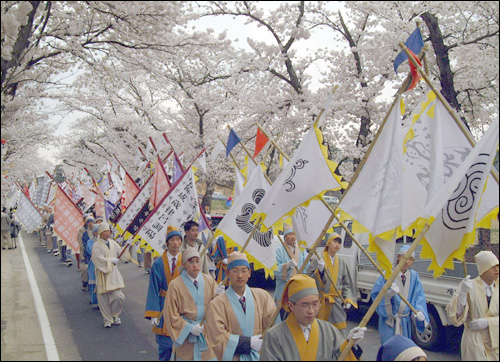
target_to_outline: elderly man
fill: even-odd
[[[307,275],[301,274],[291,278],[284,288],[282,302],[286,310],[290,313],[285,321],[269,329],[265,335],[261,353],[261,360],[274,361],[336,361],[347,342],[339,330],[330,323],[316,318],[321,304],[315,280]],[[355,327],[348,335],[348,340],[353,339],[357,342],[363,338],[366,328]],[[352,350],[348,355],[348,360],[357,360]],[[357,346],[355,350],[359,358],[360,351]]]
[[[274,301],[268,292],[259,288],[249,288],[247,283],[251,275],[250,265],[245,254],[235,251],[228,255],[228,274],[232,285],[222,294],[216,297],[209,305],[207,313],[207,339],[214,351],[218,360],[249,360],[254,361],[259,360],[259,354],[262,344],[262,332],[274,322],[271,318],[276,309]]]
[[[207,345],[203,332],[204,328],[201,324],[205,317],[205,313],[209,303],[215,296],[224,292],[224,285],[218,287],[214,279],[209,275],[200,272],[201,268],[200,255],[194,248],[188,247],[182,253],[183,269],[179,277],[171,282],[167,291],[163,316],[169,336],[173,339],[176,349],[175,354],[176,360],[192,360],[196,361],[217,360],[210,345]]]
[[[305,250],[301,251],[296,241],[295,233],[290,225],[285,224],[283,236],[285,241],[284,246],[282,244],[276,248],[277,270],[275,271],[276,283],[275,293],[274,298],[277,305],[281,299],[281,296],[285,285],[292,276],[296,275],[295,267],[301,268],[302,265],[307,257],[307,253]],[[285,318],[286,312],[282,308],[276,322],[279,322]],[[289,258],[289,254],[293,256],[293,258]],[[303,270],[307,270],[307,265]],[[284,249],[288,249],[289,253]]]
[[[319,319],[328,321],[341,330],[345,329],[347,325],[347,315],[345,311],[349,309],[353,306],[357,309],[357,293],[354,281],[351,276],[349,270],[345,261],[338,256],[338,252],[341,248],[342,242],[341,236],[337,233],[333,233],[329,238],[325,247],[322,260],[314,258],[308,268],[306,274],[314,278],[321,296],[321,305],[318,316]],[[346,303],[344,307],[336,291],[340,292]],[[329,273],[335,285],[335,289],[331,284],[330,280],[327,275]]]
[[[471,281],[469,275],[462,281],[446,309],[449,318],[452,324],[457,327],[463,324],[465,326],[461,344],[461,352],[462,360],[487,361],[499,361],[499,259],[490,251],[482,251],[475,255],[475,260],[480,275]]]
[[[401,290],[402,295],[407,299],[417,312],[414,316],[416,319],[416,326],[418,331],[423,332],[429,320],[425,295],[418,273],[410,269],[414,262],[415,258],[414,252],[404,266],[395,281],[386,293],[376,310],[379,317],[378,323],[381,345],[394,335],[402,335],[411,339],[411,310],[402,300],[398,294]],[[386,281],[381,275],[372,289],[371,297],[374,300],[380,292]],[[406,244],[401,247],[397,257],[396,266],[410,248],[410,244]]]
[[[150,279],[146,304],[145,318],[150,319],[153,327],[152,331],[156,336],[156,340],[158,344],[159,361],[166,361],[170,360],[172,349],[172,340],[168,333],[162,312],[164,308],[166,294],[171,282],[179,276],[182,269],[182,256],[180,253],[180,249],[182,241],[182,235],[176,227],[172,226],[168,226],[167,231],[165,252],[154,263],[151,269]]]
[[[95,266],[96,279],[97,297],[99,308],[104,320],[104,328],[111,328],[112,324],[116,325],[120,325],[121,321],[119,317],[122,311],[122,307],[124,299],[124,295],[122,291],[124,284],[122,276],[117,266],[121,249],[117,242],[110,238],[111,232],[109,225],[106,223],[101,223],[98,228],[98,233],[99,237],[92,247],[91,258]]]

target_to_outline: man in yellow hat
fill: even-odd
[[[322,254],[323,258],[320,260],[313,258],[306,272],[306,274],[314,278],[321,296],[321,305],[318,316],[319,319],[328,321],[341,330],[345,329],[347,325],[346,321],[347,317],[346,311],[353,306],[357,308],[357,299],[355,285],[345,261],[339,257],[338,252],[341,248],[342,242],[341,236],[337,233],[332,233],[329,237],[326,245]],[[331,284],[327,274],[328,272],[335,284],[335,288]],[[343,305],[338,294],[340,292],[346,303],[347,304]]]
[[[296,236],[292,227],[286,224],[285,224],[283,233],[284,245],[279,245],[276,249],[277,269],[275,272],[276,281],[275,294],[275,301],[277,305],[280,300],[284,287],[291,277],[297,274],[295,267],[300,268],[306,259],[308,253],[304,250],[301,251],[296,241]],[[282,309],[277,319],[278,322],[285,318],[286,313]],[[306,270],[307,266],[303,269]],[[292,258],[288,255],[292,255]]]
[[[172,281],[168,287],[163,312],[163,318],[169,335],[172,339],[176,348],[175,353],[176,360],[189,360],[198,361],[217,360],[210,345],[207,345],[204,333],[204,327],[201,323],[205,318],[205,313],[211,300],[217,295],[222,294],[225,290],[223,284],[219,287],[214,279],[209,275],[201,272],[201,262],[199,252],[190,246],[182,251],[183,269],[179,277]]]
[[[98,238],[92,247],[92,254],[91,259],[95,266],[96,287],[97,297],[99,308],[104,320],[104,328],[111,328],[112,324],[117,325],[122,324],[119,315],[121,314],[124,297],[122,290],[124,287],[124,282],[121,274],[117,266],[121,249],[118,243],[110,237],[112,234],[108,223],[101,223],[98,228]]]
[[[173,280],[179,276],[182,269],[182,256],[180,253],[180,249],[182,241],[182,235],[176,227],[169,225],[167,228],[166,245],[166,249],[162,256],[155,261],[151,269],[149,286],[146,304],[145,318],[151,320],[152,327],[152,331],[156,336],[158,347],[159,361],[166,361],[170,360],[172,349],[172,340],[169,335],[166,327],[162,313],[168,288]]]
[[[462,360],[489,361],[499,361],[499,260],[492,251],[482,251],[475,255],[475,261],[480,275],[472,281],[468,275],[461,283],[446,308],[447,314],[452,324],[457,327],[463,324],[464,328],[461,345],[461,352]]]
[[[276,308],[274,301],[268,292],[259,288],[249,288],[247,283],[251,275],[250,265],[245,254],[235,251],[228,255],[228,273],[231,283],[230,287],[222,294],[216,297],[209,305],[207,313],[207,339],[214,351],[218,360],[249,360],[254,361],[259,360],[259,354],[262,344],[262,332],[275,321],[271,320]]]
[[[261,353],[261,360],[274,361],[292,361],[296,360],[307,361],[334,361],[338,359],[344,346],[347,342],[341,332],[329,322],[317,319],[317,315],[321,305],[319,293],[314,279],[301,273],[291,278],[284,288],[282,302],[286,310],[290,313],[285,321],[269,329],[265,335]],[[364,336],[365,328],[354,327],[348,335],[348,340],[353,339],[358,343]],[[348,360],[356,360],[355,354],[351,351],[348,355]],[[356,347],[357,358],[360,354],[360,348]]]

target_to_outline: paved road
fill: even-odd
[[[69,268],[60,263],[59,258],[47,253],[45,248],[39,245],[37,236],[23,232],[22,236],[27,254],[36,279],[54,338],[59,360],[91,360],[102,361],[135,360],[140,361],[157,360],[157,346],[148,320],[143,319],[144,309],[149,279],[148,275],[134,263],[120,263],[119,267],[125,281],[125,297],[124,310],[121,316],[123,325],[109,329],[103,328],[101,313],[90,308],[88,292],[81,291],[80,275],[75,264]],[[23,257],[19,248],[12,250],[1,250],[1,293],[1,337],[1,360],[48,360],[43,335],[48,336],[47,328],[41,326],[35,307],[35,302],[30,287]],[[363,360],[375,360],[379,342],[378,334],[374,318],[370,323],[362,347],[364,349]],[[429,360],[460,360],[459,350],[460,340],[443,352],[428,352]],[[357,325],[362,317],[362,313],[354,313],[350,316],[349,327]]]

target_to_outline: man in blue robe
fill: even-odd
[[[395,335],[403,335],[404,337],[411,338],[411,310],[402,300],[398,293],[400,292],[409,302],[414,307],[417,312],[414,316],[416,319],[416,327],[419,332],[423,332],[430,320],[428,314],[425,295],[418,273],[410,269],[414,261],[415,254],[413,253],[378,306],[376,310],[379,317],[378,325],[381,343],[382,345],[391,337]],[[384,278],[380,276],[374,286],[371,295],[373,301],[377,296],[386,282]],[[404,244],[397,255],[397,264],[410,248],[410,244]]]
[[[159,361],[166,361],[170,360],[172,349],[172,340],[168,333],[162,314],[163,309],[168,287],[172,280],[179,276],[182,268],[182,256],[179,251],[182,241],[182,236],[178,229],[172,226],[167,227],[166,246],[167,250],[154,263],[151,268],[150,279],[146,304],[145,318],[151,320],[152,327],[152,331],[156,336],[158,347]]]

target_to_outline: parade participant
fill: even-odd
[[[46,241],[47,253],[52,253],[56,256],[60,255],[59,254],[57,242],[57,237],[54,232],[54,217],[53,208],[49,206],[48,209],[48,216],[47,227],[45,230]]]
[[[480,275],[472,281],[468,275],[460,284],[446,308],[447,314],[450,321],[456,327],[464,325],[464,330],[461,343],[461,354],[462,360],[487,361],[499,361],[499,260],[492,251],[482,251],[475,255],[475,261]]]
[[[204,248],[202,241],[198,239],[199,233],[199,225],[194,221],[190,220],[184,225],[185,235],[180,251],[181,253],[188,247],[192,247],[200,253]],[[201,272],[210,275],[215,279],[215,266],[213,262],[210,258],[208,253],[205,253],[201,260]]]
[[[182,252],[183,269],[179,277],[171,282],[166,293],[165,306],[162,313],[168,333],[175,345],[175,359],[200,361],[204,360],[217,360],[210,345],[207,345],[203,331],[204,327],[200,324],[203,320],[209,303],[215,296],[224,292],[224,286],[218,287],[214,279],[209,275],[200,272],[201,265],[199,252],[193,248],[189,247]]]
[[[238,250],[238,247],[233,247],[227,248],[225,241],[223,236],[219,236],[216,240],[214,248],[212,254],[211,252],[211,257],[214,262],[216,266],[216,280],[218,284],[225,280],[227,272],[227,262],[228,264],[227,258],[228,254]],[[230,281],[227,281],[228,286]]]
[[[268,292],[259,288],[249,288],[247,283],[251,275],[250,265],[245,254],[235,251],[228,255],[228,274],[232,285],[223,293],[210,302],[206,316],[206,335],[208,342],[214,350],[218,360],[250,360],[254,361],[259,359],[259,352],[262,345],[262,333],[272,322],[271,318],[276,309],[274,301]]]
[[[1,216],[1,223],[2,245],[2,249],[12,249],[11,228],[11,218],[7,211],[5,207],[2,207]]]
[[[411,309],[400,299],[399,292],[404,296],[417,312],[414,316],[416,319],[416,327],[419,332],[423,332],[429,320],[425,295],[420,279],[417,273],[411,269],[415,259],[415,253],[413,253],[404,266],[392,285],[386,293],[376,310],[379,316],[378,323],[381,344],[384,344],[388,339],[394,335],[402,335],[411,339]],[[380,276],[374,286],[371,295],[373,301],[377,296],[386,282],[384,278]],[[410,248],[410,244],[406,244],[401,247],[397,257],[396,266]]]
[[[43,227],[41,233],[42,231],[42,245],[43,247],[47,247],[48,237],[47,238],[47,233],[49,233],[48,226],[50,216],[49,207],[50,206],[46,205],[44,207],[44,212],[42,218],[42,223]],[[50,252],[52,251],[47,251]]]
[[[322,254],[323,256],[322,260],[313,258],[307,270],[306,274],[312,277],[316,280],[317,286],[320,293],[321,305],[318,316],[319,319],[328,321],[341,330],[345,329],[347,325],[347,315],[344,309],[348,310],[353,306],[357,309],[357,294],[354,283],[346,263],[338,254],[342,244],[341,236],[337,233],[333,233],[329,238]],[[346,303],[343,307],[342,302],[327,276],[328,271],[335,284],[337,291],[341,293]]]
[[[89,291],[88,282],[88,265],[90,261],[90,255],[87,253],[86,248],[87,241],[91,236],[93,227],[95,222],[94,218],[90,214],[86,219],[82,236],[82,249],[80,249],[80,265],[81,269],[82,291]]]
[[[348,342],[339,330],[328,322],[316,318],[321,304],[315,280],[307,275],[299,274],[291,278],[284,288],[282,296],[282,304],[289,314],[285,321],[270,328],[265,335],[261,353],[261,360],[276,361],[291,361],[295,360],[310,361],[336,361],[344,347]],[[366,328],[355,327],[348,335],[348,340],[354,339],[356,343],[363,339]],[[347,360],[356,360],[356,355],[351,351],[348,355]],[[361,352],[358,346],[354,350],[359,359]]]
[[[295,267],[300,268],[308,256],[305,250],[301,251],[296,241],[296,236],[291,226],[285,224],[283,236],[285,241],[284,246],[280,245],[276,248],[277,270],[275,271],[276,281],[276,286],[274,298],[277,305],[281,299],[284,287],[290,278],[297,274]],[[286,319],[286,314],[285,309],[282,308],[276,322]],[[293,257],[291,260],[285,248],[285,246]],[[307,266],[302,270],[307,270],[308,264]]]
[[[168,333],[162,313],[167,292],[169,286],[172,281],[179,276],[182,268],[182,256],[179,252],[182,241],[182,235],[176,227],[172,226],[168,226],[166,240],[166,251],[154,263],[151,269],[150,279],[146,304],[145,318],[150,319],[152,326],[152,331],[156,336],[156,340],[158,344],[159,361],[166,361],[170,360],[172,349],[172,340]]]
[[[377,356],[376,361],[427,361],[427,356],[423,350],[415,344],[412,340],[401,335],[395,335],[388,339],[379,349]]]
[[[92,238],[89,238],[86,243],[86,252],[89,256],[89,262],[87,270],[88,274],[88,283],[90,298],[90,303],[91,307],[95,309],[99,309],[96,291],[96,276],[95,267],[94,263],[92,259],[92,250],[93,246],[98,239],[98,232],[99,224],[94,224],[92,231]]]
[[[121,249],[117,242],[110,238],[111,231],[108,223],[101,223],[98,228],[98,238],[92,247],[91,258],[95,266],[97,295],[98,305],[104,320],[104,328],[111,328],[112,325],[120,325],[121,321],[119,317],[122,311],[122,307],[124,299],[124,295],[122,291],[124,284],[122,276],[117,265],[119,261],[118,256],[120,255]]]
[[[13,246],[13,248],[17,248],[17,243],[18,237],[20,230],[21,227],[15,215],[15,211],[12,207],[9,214],[11,219],[11,239]]]
[[[80,265],[80,254],[83,258],[84,245],[83,247],[82,238],[83,234],[85,230],[86,219],[91,215],[87,214],[84,214],[83,216],[83,220],[84,224],[78,229],[77,237],[77,241],[79,246],[79,250],[75,254],[75,255],[77,262],[77,266],[78,270],[82,271]],[[83,282],[83,274],[82,276],[82,284]]]

